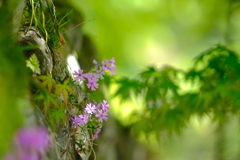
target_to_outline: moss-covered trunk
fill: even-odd
[[[70,92],[65,95],[63,92],[56,95],[56,89],[49,90],[49,95],[54,94],[59,97],[52,101],[56,101],[58,105],[53,107],[52,102],[48,107],[48,111],[45,110],[45,103],[40,103],[33,97],[40,92],[37,86],[40,85],[40,91],[41,89],[41,80],[36,80],[36,76],[47,75],[54,79],[57,85],[67,81],[71,81],[72,75],[69,71],[66,61],[58,51],[52,42],[51,46],[46,40],[51,40],[51,36],[60,38],[61,31],[55,30],[57,26],[53,26],[55,35],[46,30],[45,25],[47,26],[49,22],[42,21],[36,25],[36,21],[31,24],[26,18],[22,20],[24,7],[30,2],[25,0],[19,1],[10,0],[0,2],[0,14],[2,15],[0,19],[0,50],[1,54],[0,59],[0,83],[1,87],[0,94],[1,107],[0,116],[1,123],[0,124],[1,128],[7,127],[5,128],[0,137],[0,157],[2,157],[6,151],[12,152],[12,148],[10,147],[11,141],[19,128],[22,126],[32,127],[43,126],[50,132],[50,137],[51,145],[49,150],[43,157],[43,159],[79,160],[82,159],[76,151],[75,146],[75,134],[71,119],[77,112],[79,108],[75,106],[82,102],[82,92],[79,88],[79,84],[75,83],[68,84],[71,88],[71,90],[75,92],[71,95],[75,98],[70,99]],[[27,70],[25,60],[35,53],[40,64],[41,75]],[[64,114],[60,120],[54,118],[52,113],[50,115],[51,109],[62,110],[61,114]],[[58,43],[55,39],[51,41],[59,45],[63,39],[60,39]],[[48,9],[43,11],[44,15],[51,9]],[[42,33],[41,30],[42,29],[47,32]],[[64,48],[70,48],[72,47],[66,46]],[[29,12],[31,18],[32,14],[33,13]],[[21,47],[29,47],[24,49]],[[42,90],[46,90],[43,86]],[[38,6],[35,5],[36,10]],[[66,96],[68,98],[66,102]]]

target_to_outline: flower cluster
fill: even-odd
[[[102,61],[102,64],[97,64],[99,63],[95,60],[93,60],[95,67],[93,71],[94,72],[87,73],[83,73],[83,70],[74,71],[73,76],[74,74],[74,78],[77,82],[78,80],[85,81],[87,78],[88,84],[87,82],[87,87],[91,89],[93,91],[95,91],[99,84],[97,83],[98,79],[103,79],[103,75],[105,75],[105,72],[110,72],[111,76],[112,75],[115,73],[116,67],[114,63],[115,63],[115,59],[113,58],[109,60],[106,60]]]
[[[89,101],[86,105],[83,111],[83,114],[81,114],[72,118],[72,121],[74,128],[79,127],[87,129],[93,134],[92,136],[92,140],[98,138],[98,134],[101,132],[102,126],[103,121],[108,119],[108,115],[109,105],[106,100],[103,100],[103,101],[97,104],[97,103]],[[111,75],[115,74],[116,67],[115,64],[115,60],[116,59],[112,58],[109,60],[105,60],[100,63],[100,64],[95,60],[93,60],[94,68],[91,72],[87,73],[84,73],[83,70],[79,70],[74,72],[73,74],[76,81],[80,81],[85,82],[87,83],[87,87],[94,91],[99,87],[98,81],[99,79],[103,79],[106,72],[110,72]],[[82,145],[82,140],[77,143],[79,149],[83,149],[84,143]],[[79,132],[77,135],[81,135]],[[86,140],[88,138],[84,136]]]
[[[107,120],[108,118],[109,105],[106,100],[101,101],[103,102],[97,104],[95,103],[88,103],[85,108],[84,110],[84,114],[79,115],[72,118],[72,122],[75,128],[78,126],[83,126],[87,124],[89,123],[87,122],[94,122],[96,125],[96,127],[101,126],[101,122],[102,124],[103,120]],[[101,131],[101,127],[99,127],[95,134],[94,133],[93,139],[95,139],[99,136],[97,136],[100,132]]]
[[[47,130],[43,127],[39,127],[37,128],[21,128],[17,134],[14,140],[14,143],[16,147],[17,151],[16,153],[10,153],[6,155],[3,159],[4,160],[17,160],[15,159],[22,160],[41,160],[43,159],[43,155],[46,153],[50,146],[49,134]]]

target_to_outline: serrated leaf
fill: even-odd
[[[40,63],[36,55],[37,54],[32,54],[28,60],[26,60],[26,66],[30,68],[32,71],[38,73],[36,74],[41,74],[40,65]]]
[[[47,88],[50,93],[51,91],[53,86],[55,86],[57,84],[55,80],[52,78],[51,77],[49,73],[47,73],[47,75],[38,76],[37,78],[41,80],[42,80],[42,85]]]
[[[66,122],[67,120],[66,114],[65,113],[65,109],[62,107],[57,109],[56,108],[52,108],[49,114],[50,120],[51,125],[54,126],[54,119],[57,124],[58,124],[62,121]]]
[[[148,79],[153,76],[156,71],[157,70],[153,67],[149,67],[138,75],[140,76],[140,77],[144,79]]]
[[[68,92],[72,92],[70,93],[75,94],[73,90],[69,85],[69,79],[65,80],[63,84],[57,84],[55,87],[56,90],[55,91],[56,94],[58,95],[62,94],[63,96],[65,105],[68,106],[68,98],[69,100]]]
[[[56,107],[60,106],[58,105],[60,104],[56,101],[56,97],[58,97],[54,94],[47,91],[46,89],[42,88],[40,92],[38,94],[34,95],[34,97],[33,98],[37,100],[41,100],[43,101],[44,109],[44,113],[47,114],[50,107],[50,105],[52,105]]]
[[[140,93],[141,89],[142,89],[141,86],[140,82],[136,80],[132,80],[125,77],[124,77],[120,79],[115,82],[118,83],[120,85],[118,89],[115,93],[115,96],[119,95],[120,96],[122,101],[130,98],[130,92],[132,91],[136,92],[134,93],[136,94]]]

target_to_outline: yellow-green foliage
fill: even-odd
[[[46,88],[47,88],[50,93],[52,91],[52,87],[57,84],[55,80],[52,78],[51,77],[49,73],[47,73],[47,75],[38,76],[37,78],[41,80],[42,80],[42,85]]]
[[[73,90],[70,86],[69,79],[65,80],[62,84],[57,84],[55,80],[53,79],[49,73],[47,75],[43,75],[36,77],[36,82],[34,81],[33,85],[38,89],[34,96],[33,96],[36,101],[37,104],[43,107],[43,111],[46,116],[48,117],[53,129],[55,128],[54,123],[55,121],[58,125],[61,120],[65,122],[66,122],[67,119],[65,114],[65,110],[68,110],[68,101],[70,92],[73,96],[75,94]],[[63,100],[64,104],[62,102],[61,96],[63,96]]]
[[[57,84],[55,87],[55,91],[56,89],[55,93],[58,95],[62,94],[64,99],[64,102],[67,108],[68,105],[68,101],[69,97],[68,93],[71,92],[73,95],[74,93],[73,89],[69,86],[69,79],[66,80],[62,83],[64,84]]]
[[[40,66],[39,61],[36,55],[37,54],[32,54],[30,58],[27,60],[26,61],[26,66],[30,68],[32,71],[38,73],[36,74],[41,74]]]

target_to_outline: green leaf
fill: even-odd
[[[55,80],[52,78],[51,77],[49,73],[47,73],[47,75],[40,76],[36,77],[41,80],[42,80],[42,85],[47,88],[50,93],[51,91],[53,86],[55,86],[57,84]]]
[[[150,76],[151,77],[156,73],[156,69],[153,67],[149,67],[141,73],[138,75],[142,78],[141,79],[148,81],[149,78],[150,80]]]
[[[49,116],[51,125],[54,126],[54,119],[57,124],[58,124],[62,121],[66,122],[67,120],[67,118],[65,114],[65,110],[64,107],[61,107],[57,109],[56,108],[52,108],[50,111]]]
[[[37,54],[32,54],[28,60],[26,60],[26,66],[30,68],[32,71],[38,73],[36,74],[41,74],[40,65],[40,63],[36,55]]]
[[[119,84],[119,86],[114,96],[115,96],[119,95],[122,101],[126,100],[130,98],[130,93],[132,90],[135,94],[139,94],[140,93],[142,88],[141,86],[142,86],[140,82],[136,80],[132,80],[125,77],[124,77],[120,79],[115,82]]]
[[[68,79],[66,80],[65,80],[63,84],[57,84],[55,87],[56,91],[54,92],[58,95],[60,95],[60,93],[62,93],[64,100],[65,105],[68,106],[68,98],[69,100],[68,92],[72,92],[70,93],[75,94],[73,90],[69,85],[69,79]]]
[[[47,90],[45,88],[41,88],[40,92],[32,97],[36,100],[41,100],[43,102],[44,108],[44,113],[47,114],[49,109],[51,105],[54,105],[56,108],[57,106],[58,108],[59,104],[56,99],[57,96],[55,94],[51,93]]]

